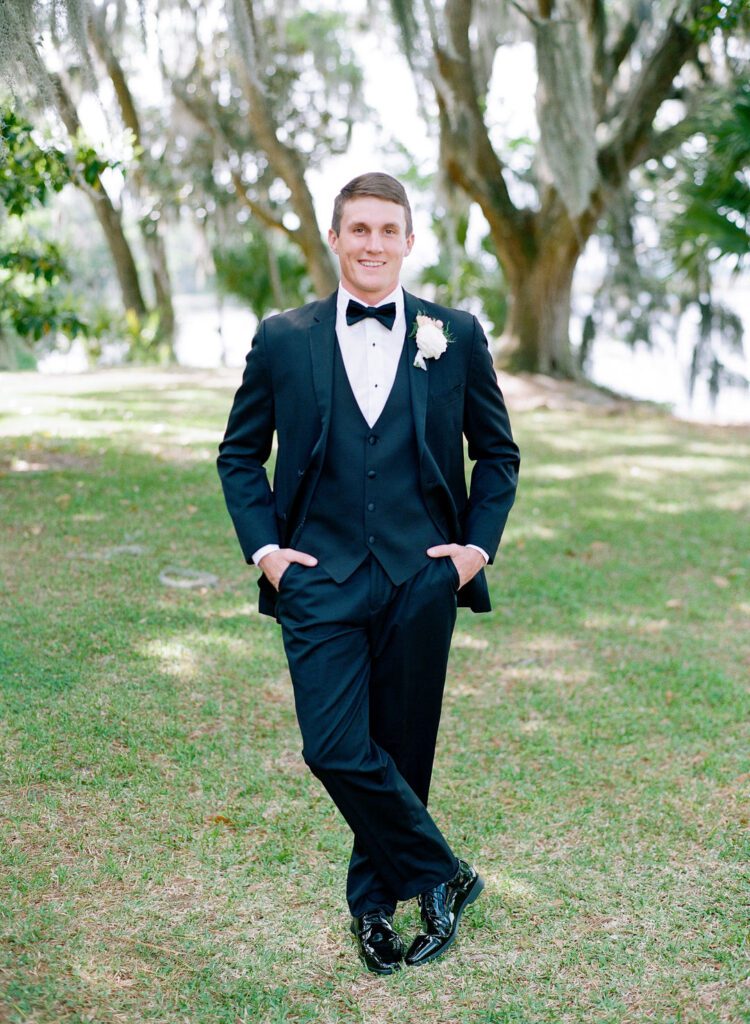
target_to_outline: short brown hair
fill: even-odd
[[[335,199],[332,220],[332,229],[338,236],[340,232],[342,215],[344,206],[347,201],[356,197],[369,196],[397,203],[404,208],[406,221],[406,236],[412,235],[413,228],[411,208],[406,192],[402,184],[396,179],[387,174],[380,172],[371,172],[357,176],[345,185]]]

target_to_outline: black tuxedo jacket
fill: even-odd
[[[337,291],[327,298],[266,319],[259,325],[219,451],[218,467],[226,500],[246,561],[264,544],[294,545],[295,532],[302,523],[323,464],[331,413]],[[473,315],[437,305],[404,292],[412,410],[419,454],[419,482],[428,511],[449,542],[476,544],[494,558],[515,495],[520,452],[512,438],[508,417],[483,330]],[[417,352],[413,329],[418,312],[442,321],[452,340],[440,359],[426,359],[427,370],[412,365]],[[491,610],[484,570],[459,591],[459,604],[478,612]],[[275,590],[261,574],[259,611],[274,615]],[[275,431],[278,441],[272,487],[264,468],[271,455]],[[464,465],[464,435],[473,465],[468,493]]]

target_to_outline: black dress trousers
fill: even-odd
[[[347,897],[351,913],[356,916],[376,907],[392,912],[398,900],[406,900],[454,876],[458,860],[426,809],[451,637],[455,622],[458,573],[450,558],[434,559],[399,587],[393,584],[371,554],[344,583],[337,583],[321,568],[292,563],[281,578],[277,609],[293,685],[296,710],[302,736],[304,760],[326,788],[355,835],[347,882]]]

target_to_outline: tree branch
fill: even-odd
[[[660,159],[698,132],[704,127],[699,118],[692,112],[674,125],[661,131],[652,131],[649,137],[644,140],[644,146],[639,162],[651,159]]]
[[[620,67],[630,51],[637,37],[642,20],[635,16],[629,19],[623,27],[608,56],[607,67],[607,84],[611,85]]]
[[[605,108],[607,91],[607,57],[605,44],[607,28],[606,8],[603,0],[588,0],[587,28],[592,54],[592,79],[594,103],[597,120],[601,118]]]
[[[277,133],[277,126],[269,102],[264,79],[259,72],[257,28],[254,17],[253,0],[233,0],[236,27],[240,49],[239,71],[248,104],[248,123],[260,146],[265,152],[276,175],[283,180],[290,192],[292,205],[301,225],[293,236],[305,255],[311,278],[319,295],[324,295],[336,287],[338,280],[329,251],[321,236],[311,195],[305,179],[305,165],[299,151],[281,141]]]
[[[144,316],[147,312],[134,259],[123,229],[121,212],[114,206],[98,172],[96,176],[98,188],[92,188],[78,172],[75,177],[76,182],[89,196],[111,252],[125,308],[134,309],[139,316]],[[72,140],[78,136],[81,126],[77,110],[63,77],[63,73],[49,73],[50,86],[54,95],[58,112]]]
[[[483,209],[488,216],[491,211],[497,230],[503,220],[508,243],[515,243],[515,236],[520,226],[519,212],[510,198],[504,177],[504,167],[491,144],[476,93],[469,33],[473,8],[473,0],[447,0],[444,13],[448,36],[447,47],[435,46],[438,72],[436,83],[447,167],[451,176]]]
[[[688,57],[697,51],[697,40],[684,21],[678,21],[672,14],[661,42],[645,65],[624,103],[618,132],[599,154],[600,174],[608,186],[618,186],[638,160],[652,132],[653,121],[660,105],[670,92],[673,81]],[[702,0],[692,0],[683,17],[685,21],[696,17],[702,4]]]
[[[533,25],[538,25],[538,20],[531,14],[516,0],[508,0],[508,3]]]
[[[94,49],[105,67],[114,87],[123,122],[132,132],[137,146],[142,144],[140,123],[133,99],[121,65],[107,37],[105,23],[106,7],[95,9],[92,5],[88,7],[87,29]]]
[[[231,178],[236,190],[238,198],[254,215],[268,227],[281,231],[295,241],[296,231],[287,227],[281,219],[277,218],[269,208],[249,195],[246,190],[246,186],[238,172],[232,168]]]
[[[178,86],[177,82],[173,79],[173,90],[176,97],[196,120],[207,130],[227,158],[235,148],[227,137],[217,119],[206,109],[204,105]],[[238,200],[248,207],[255,216],[267,226],[281,231],[294,240],[296,231],[287,227],[280,218],[276,217],[270,208],[247,194],[247,187],[237,169],[230,168],[230,175],[236,191]]]

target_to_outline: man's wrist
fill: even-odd
[[[486,564],[490,563],[489,562],[489,555],[484,549],[477,545],[468,542],[465,546],[468,548],[471,548],[479,552],[482,556]]]
[[[274,551],[280,550],[280,545],[276,543],[272,543],[264,546],[255,551],[252,556],[252,560],[255,565],[259,566],[262,559],[268,554]]]

